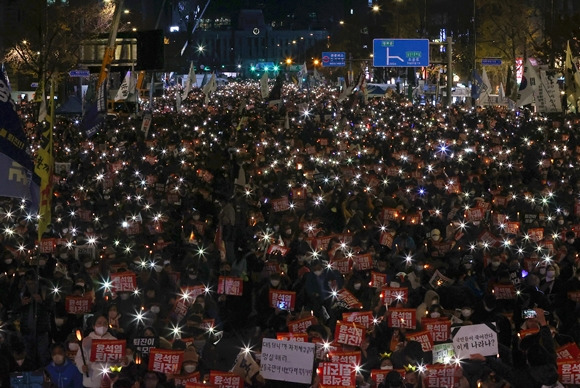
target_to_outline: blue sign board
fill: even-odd
[[[482,65],[485,66],[501,66],[502,64],[502,59],[500,58],[483,58],[482,61]]]
[[[322,67],[344,67],[346,63],[346,52],[322,52]]]
[[[373,67],[423,67],[429,65],[429,39],[373,39]]]
[[[87,70],[83,69],[79,69],[77,70],[73,70],[69,71],[69,76],[72,77],[88,77],[90,76],[90,72],[87,68]]]

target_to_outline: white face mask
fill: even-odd
[[[14,259],[9,258],[11,259],[5,259],[4,262],[6,264],[11,264],[13,260]]]
[[[271,280],[270,282],[272,286],[272,287],[276,287],[280,284],[280,280]]]
[[[22,366],[24,361],[24,359],[19,359],[17,360],[16,361],[16,362],[18,366]]]
[[[462,308],[461,313],[464,317],[468,318],[470,317],[472,313],[471,309],[463,309]]]
[[[62,326],[64,323],[64,318],[55,318],[55,325],[58,327]]]
[[[379,368],[382,370],[393,370],[393,365],[384,365]]]
[[[96,326],[94,329],[95,333],[100,336],[102,336],[107,333],[108,329],[106,326]]]
[[[436,242],[440,240],[440,235],[433,235],[431,236],[432,240]]]
[[[190,274],[188,275],[189,279],[193,280],[197,279],[197,274]]]
[[[153,306],[150,308],[151,312],[152,312],[156,314],[158,314],[160,311],[160,306]]]
[[[316,270],[318,271],[313,271],[313,272],[316,276],[320,276],[321,275],[323,271],[321,270]]]
[[[441,314],[438,312],[432,312],[430,315],[431,318],[439,318]]]
[[[550,281],[554,280],[555,276],[555,271],[551,270],[552,271],[547,271],[546,274],[546,281]]]
[[[353,284],[355,285],[353,286],[355,290],[360,290],[360,289],[362,285],[361,283],[355,283],[357,284]]]
[[[200,217],[199,215],[196,215],[192,216],[193,220],[197,221],[198,219],[199,221]]]
[[[68,346],[69,350],[72,351],[78,351],[79,349],[79,344],[75,343],[69,343]]]
[[[128,300],[130,295],[127,293],[122,293],[120,294],[119,295],[120,299],[123,300]]]
[[[197,366],[193,364],[187,364],[189,365],[184,365],[183,368],[186,373],[191,373],[195,371]]]
[[[498,268],[500,266],[500,262],[498,261],[493,261],[492,260],[491,265],[494,268]]]
[[[84,265],[84,267],[88,269],[89,268],[91,268],[92,264],[91,262],[85,262]]]

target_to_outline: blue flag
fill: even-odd
[[[0,196],[14,197],[19,198],[25,198],[31,201],[31,208],[38,210],[39,190],[40,179],[34,173],[34,161],[29,153],[30,148],[19,118],[14,108],[14,103],[11,98],[10,87],[3,68],[0,68]]]

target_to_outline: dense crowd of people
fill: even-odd
[[[195,89],[181,101],[176,101],[177,88],[166,89],[164,97],[156,99],[151,128],[144,134],[140,119],[125,116],[109,117],[99,134],[87,140],[74,117],[59,117],[54,129],[54,171],[51,225],[38,242],[35,218],[19,200],[2,199],[0,217],[0,375],[6,388],[26,371],[58,387],[182,387],[186,381],[210,382],[212,371],[239,371],[240,356],[245,364],[242,383],[248,386],[353,386],[346,383],[325,384],[315,367],[310,385],[261,378],[259,365],[263,338],[297,337],[319,345],[315,365],[331,360],[332,352],[354,352],[360,361],[355,373],[356,387],[416,387],[505,387],[580,386],[577,345],[580,341],[580,181],[576,166],[580,157],[579,118],[564,116],[542,117],[526,109],[513,111],[502,107],[472,108],[465,106],[415,105],[395,94],[367,101],[360,90],[345,98],[338,89],[326,84],[302,89],[285,84],[280,102],[271,104],[261,99],[257,82],[233,82],[212,93],[207,104],[202,90]],[[463,358],[436,359],[432,346],[453,341],[450,334],[424,342],[412,339],[434,320],[450,322],[449,330],[469,325],[494,323],[498,344],[498,356],[475,352]],[[125,354],[115,362],[94,362],[92,340],[126,340]],[[181,351],[180,369],[164,373],[152,370],[149,357],[152,348]],[[33,147],[46,123],[36,123],[33,104],[16,106]],[[352,344],[333,338],[347,316],[365,328],[360,342]],[[429,380],[428,373],[434,364],[453,369],[450,380]],[[413,311],[411,322],[400,326],[390,318],[398,311]],[[577,365],[562,376],[563,362]]]

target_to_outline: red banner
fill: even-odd
[[[394,301],[398,301],[405,304],[408,300],[408,296],[409,292],[408,288],[404,287],[397,288],[391,287],[387,287],[383,286],[381,292],[381,297],[384,305],[390,306]]]
[[[320,381],[320,388],[355,388],[356,381],[356,371],[353,365],[347,364],[323,362],[319,364],[317,371]]]
[[[362,359],[360,351],[344,352],[346,351],[333,351],[328,353],[328,357],[330,362],[335,363],[343,363],[359,366],[361,365],[361,361]]]
[[[182,366],[184,351],[182,350],[168,350],[164,349],[154,348],[150,350],[148,370],[151,371],[163,373],[170,373],[174,374],[180,371]]]
[[[385,246],[389,248],[392,248],[394,240],[394,235],[392,234],[388,231],[385,231],[380,233],[379,244],[383,246]]]
[[[273,199],[271,202],[273,212],[281,212],[290,209],[290,205],[289,201],[287,197],[281,197],[283,198]]]
[[[352,346],[360,346],[364,337],[366,331],[364,327],[360,325],[353,323],[344,323],[341,321],[337,321],[334,336],[336,343]]]
[[[275,244],[273,244],[268,247],[267,254],[277,254],[282,256],[286,256],[289,251],[289,248],[287,247]]]
[[[371,371],[371,380],[373,381],[375,385],[373,386],[377,387],[384,381],[386,377],[389,372],[394,371],[392,370],[388,370],[374,369],[372,370]],[[393,370],[399,372],[399,373],[404,380],[406,372],[404,369],[398,370]]]
[[[174,385],[177,387],[181,386],[182,387],[186,386],[189,383],[197,383],[201,382],[200,377],[200,372],[195,372],[190,374],[184,375],[176,375],[174,378]]]
[[[371,270],[373,267],[373,261],[372,256],[369,252],[368,254],[359,255],[355,255],[353,258],[353,262],[355,266],[356,265],[358,270],[362,271]]]
[[[572,360],[579,359],[580,357],[580,350],[577,344],[573,342],[567,344],[556,349],[557,358],[563,360]]]
[[[461,372],[460,368],[455,366],[435,365],[428,365],[423,375],[423,388],[438,388],[443,387],[454,388],[458,388],[460,383]]]
[[[130,271],[122,272],[111,273],[110,277],[111,277],[112,290],[117,293],[120,292],[131,292],[135,290],[137,285],[136,274]]]
[[[529,236],[531,241],[538,242],[544,239],[544,228],[529,228],[527,232]]]
[[[99,362],[103,363],[112,362],[112,363],[119,362],[125,357],[126,340],[104,340],[92,339],[91,347],[90,362]]]
[[[276,334],[276,338],[277,340],[286,341],[307,342],[308,342],[308,335],[305,333],[301,333],[281,332]]]
[[[397,328],[416,329],[416,309],[398,308],[392,308],[388,311],[390,312],[388,323],[388,327]]]
[[[196,285],[198,286],[193,286],[181,287],[180,290],[181,292],[180,299],[184,299],[184,300],[188,306],[189,306],[194,303],[196,298],[200,295],[204,294],[205,290],[205,286],[201,285]]]
[[[337,296],[339,300],[345,304],[348,309],[359,309],[363,307],[362,303],[351,293],[344,289],[342,289],[338,291]]]
[[[515,299],[516,297],[516,291],[514,285],[495,284],[492,291],[496,299],[500,300],[501,299]]]
[[[211,370],[210,373],[210,384],[212,384],[217,388],[244,388],[244,379],[240,376],[232,372],[226,372]]]
[[[420,343],[423,351],[426,352],[432,351],[433,347],[433,340],[430,332],[426,330],[424,331],[406,334],[407,341],[416,341]]]
[[[350,273],[351,271],[351,260],[348,258],[342,258],[340,259],[332,259],[331,258],[330,263],[333,269],[339,271],[342,275],[346,275]]]
[[[39,241],[40,242],[36,241],[39,247],[39,252],[42,253],[54,253],[56,249],[56,239],[54,238],[44,238]]]
[[[221,294],[237,296],[241,296],[243,291],[243,282],[242,278],[223,276],[218,277],[218,294],[223,295]]]
[[[67,295],[65,298],[65,309],[68,314],[86,314],[91,312],[92,308],[92,296],[71,296]]]
[[[379,272],[371,271],[371,276],[370,287],[375,288],[380,288],[387,284],[387,275]]]
[[[374,317],[372,311],[363,311],[359,312],[347,312],[342,314],[342,321],[351,323],[350,322],[358,324],[368,329],[370,327],[374,324]]]
[[[558,372],[560,376],[559,382],[564,385],[580,385],[580,360],[558,360]]]
[[[296,294],[294,291],[289,291],[270,289],[269,294],[270,307],[277,308],[283,310],[293,311],[295,306]]]
[[[289,322],[288,327],[290,332],[293,333],[306,333],[307,328],[311,326],[312,325],[317,325],[318,321],[316,317],[312,316],[305,318],[294,321]]]
[[[429,331],[434,342],[445,342],[450,339],[451,323],[450,319],[442,318],[422,318],[421,322],[423,329]]]

